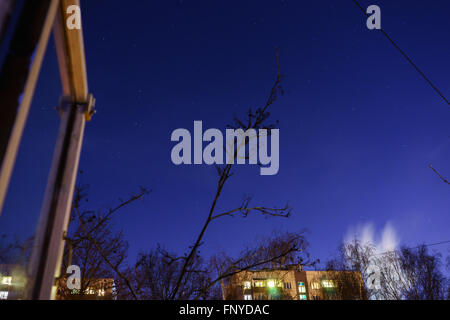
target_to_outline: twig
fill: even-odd
[[[218,214],[212,217],[211,220],[214,220],[224,216],[232,216],[233,218],[235,212],[237,212],[241,213],[243,217],[247,217],[252,211],[257,211],[263,215],[288,218],[290,216],[291,212],[287,204],[284,208],[277,208],[255,207],[250,208],[246,207],[241,207],[219,214]]]

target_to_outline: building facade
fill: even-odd
[[[306,271],[300,266],[296,265],[280,269],[247,270],[234,275],[223,287],[223,298],[227,300],[333,300],[360,300],[365,299],[365,294],[364,287],[360,273],[352,271]]]

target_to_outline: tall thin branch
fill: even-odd
[[[226,164],[223,169],[218,168],[219,175],[220,175],[215,196],[210,207],[209,212],[201,230],[195,242],[185,260],[183,266],[176,282],[176,284],[170,296],[171,299],[175,299],[176,297],[182,282],[186,275],[187,271],[201,244],[205,233],[209,225],[213,220],[215,207],[226,182],[231,175],[231,169],[233,164]],[[276,101],[278,91],[281,91],[281,84],[282,76],[279,69],[278,49],[275,50],[276,58],[277,76],[274,85],[273,85],[268,98],[263,108],[257,109],[255,115],[249,110],[249,121],[246,129],[254,128],[255,129],[260,127],[264,121],[268,118],[269,114],[266,110]],[[235,121],[239,124],[244,124],[235,117]],[[237,151],[234,151],[234,160],[237,156]],[[251,121],[253,117],[255,120]]]

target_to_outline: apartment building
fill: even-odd
[[[22,299],[25,287],[27,277],[26,276],[25,269],[22,265],[6,264],[0,264],[0,300],[15,300]]]
[[[235,275],[223,287],[223,298],[227,300],[231,299],[236,300],[331,300],[360,300],[365,299],[365,292],[360,272],[348,271],[305,271],[300,265],[291,265],[281,269],[246,270]]]

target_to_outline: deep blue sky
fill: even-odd
[[[276,77],[274,47],[278,45],[285,93],[272,108],[272,119],[280,121],[280,170],[277,176],[260,176],[258,166],[238,166],[224,191],[218,210],[230,209],[239,205],[244,194],[254,195],[253,204],[269,206],[290,204],[295,211],[290,219],[226,218],[213,224],[206,235],[204,251],[224,250],[234,254],[246,243],[275,229],[296,231],[308,227],[312,255],[325,261],[352,226],[372,223],[378,232],[390,221],[403,244],[431,243],[450,239],[450,189],[427,167],[431,163],[444,175],[450,178],[450,108],[379,32],[367,30],[364,16],[351,0],[335,1],[196,1],[192,0],[130,1],[81,1],[82,5],[89,87],[97,100],[97,115],[87,125],[80,166],[84,173],[78,181],[90,184],[90,209],[106,209],[144,186],[154,191],[144,201],[130,205],[117,216],[116,226],[123,229],[130,246],[131,263],[137,251],[152,248],[159,242],[180,253],[194,241],[214,194],[217,176],[214,168],[206,166],[174,166],[170,159],[170,133],[177,128],[193,129],[193,120],[202,120],[205,128],[225,129],[235,115],[245,114],[249,107],[262,106]],[[28,235],[34,232],[39,214],[59,123],[55,108],[61,91],[54,46],[51,41],[43,66],[4,211],[0,219],[0,232],[15,235]],[[362,7],[379,4],[382,14],[382,26],[425,72],[446,96],[450,96],[449,59],[450,1],[361,1]]]

